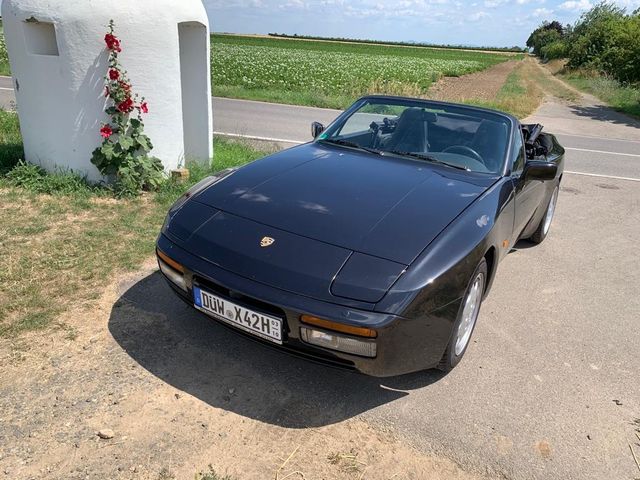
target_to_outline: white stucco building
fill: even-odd
[[[200,0],[120,0],[108,2],[101,0],[2,0],[2,15],[27,160],[51,170],[61,167],[84,173],[94,181],[102,178],[90,161],[92,152],[102,141],[99,132],[101,123],[109,120],[105,112],[104,79],[108,66],[108,54],[104,40],[110,18],[115,21],[116,34],[121,40],[123,49],[120,60],[132,83],[134,92],[146,98],[150,113],[144,116],[146,131],[154,144],[152,155],[161,159],[166,169],[172,169],[191,161],[208,161],[212,156],[212,131],[209,27],[206,12]]]

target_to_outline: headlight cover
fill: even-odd
[[[402,264],[360,253],[354,252],[338,273],[331,286],[331,293],[335,296],[372,303],[379,302],[407,267]]]

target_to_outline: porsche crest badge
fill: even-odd
[[[261,247],[268,247],[272,245],[275,241],[275,239],[267,236],[266,236],[262,238],[260,244]]]

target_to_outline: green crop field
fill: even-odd
[[[429,89],[430,85],[442,76],[458,76],[481,70],[515,57],[507,55],[484,52],[336,42],[295,40],[225,35],[212,35],[212,78],[214,95],[221,96],[325,107],[344,108],[359,96],[369,93],[384,93],[416,96],[423,94]]]

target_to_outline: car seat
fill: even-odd
[[[385,149],[391,151],[399,151],[406,152],[423,153],[429,151],[428,132],[428,124],[427,120],[429,116],[425,114],[425,111],[419,108],[408,108],[403,111],[398,119],[396,128],[391,136],[385,145]]]

